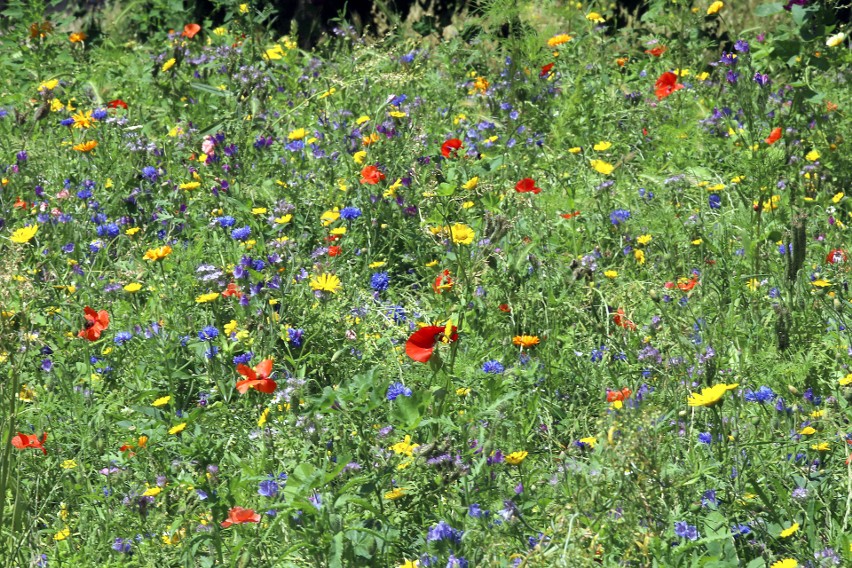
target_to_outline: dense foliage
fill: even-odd
[[[174,28],[154,29],[134,11],[144,42],[120,29],[89,38],[79,22],[48,18],[38,3],[12,4],[2,23],[0,93],[0,253],[3,257],[0,333],[0,562],[6,566],[715,566],[834,566],[852,562],[849,402],[852,398],[848,226],[850,220],[850,51],[829,5],[798,0],[758,5],[752,14],[721,2],[654,1],[629,27],[618,27],[605,8],[562,2],[502,2],[475,9],[441,39],[399,30],[382,38],[363,38],[343,23],[311,53],[269,33],[271,9],[233,3],[226,23],[188,22],[165,4],[147,15]]]

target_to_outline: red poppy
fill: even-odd
[[[253,510],[235,506],[229,510],[227,519],[221,523],[221,528],[228,528],[233,524],[256,523],[260,522],[260,515]]]
[[[656,48],[645,50],[645,54],[649,54],[655,57],[659,57],[669,49],[665,46],[657,46]]]
[[[606,398],[607,402],[621,401],[625,400],[631,396],[632,392],[629,388],[625,387],[620,390],[621,391],[607,389],[607,394]]]
[[[832,249],[828,254],[826,258],[826,263],[832,264],[843,263],[847,261],[847,253],[842,249]]]
[[[570,213],[566,213],[559,215],[563,218],[569,220],[576,217],[580,216],[581,212],[579,211],[574,211],[573,213],[569,212]]]
[[[374,185],[385,179],[385,174],[380,171],[376,166],[370,165],[362,169],[360,183]]]
[[[498,306],[498,309],[502,312],[506,313],[510,313],[511,312],[511,308],[508,304],[504,303]]]
[[[341,235],[330,235],[324,238],[325,242],[333,243],[341,239]]]
[[[616,325],[634,332],[637,328],[636,325],[630,320],[626,318],[625,313],[623,308],[619,308],[613,316],[613,320]]]
[[[683,88],[682,84],[677,83],[677,76],[671,72],[664,72],[657,80],[655,84],[655,93],[658,100],[662,100],[670,95],[674,92]]]
[[[677,288],[682,291],[691,291],[695,286],[698,282],[698,277],[694,276],[685,282],[680,282],[677,284]]]
[[[222,292],[222,296],[225,297],[236,296],[237,298],[241,298],[243,294],[240,289],[236,283],[228,283],[226,290]]]
[[[184,29],[181,35],[190,39],[191,39],[201,30],[201,26],[195,23],[190,23],[185,25]]]
[[[266,394],[271,394],[276,390],[277,386],[276,382],[268,377],[272,373],[273,359],[265,359],[252,369],[245,365],[239,364],[236,369],[238,373],[247,378],[236,383],[236,388],[241,394],[245,394],[250,388]]]
[[[446,342],[452,342],[458,340],[457,328],[453,325],[451,333],[448,339],[445,335],[446,328],[443,326],[428,326],[415,331],[409,338],[406,343],[406,354],[415,361],[425,363],[429,361],[433,353],[435,346],[439,340]]]
[[[451,272],[445,268],[435,279],[433,285],[433,291],[437,294],[441,294],[445,290],[451,290],[454,285],[454,281],[451,277]]]
[[[550,63],[545,65],[541,67],[540,75],[540,79],[548,76],[553,68],[555,64],[552,62]]]
[[[18,196],[16,202],[13,204],[13,208],[26,209],[28,204],[24,201]]]
[[[120,99],[116,99],[107,103],[107,107],[112,109],[121,108],[125,109],[127,111],[128,107],[127,103]]]
[[[771,132],[769,136],[764,141],[769,145],[771,145],[778,141],[782,136],[782,129],[779,127],[775,127]]]
[[[537,194],[541,192],[541,188],[535,187],[535,181],[531,178],[525,178],[516,183],[515,189],[517,193],[532,193]]]
[[[334,257],[339,256],[342,252],[342,248],[339,246],[334,245],[336,246],[332,246],[328,247],[328,254],[330,257]]]
[[[31,434],[31,435],[19,433],[11,439],[11,443],[15,448],[20,449],[32,448],[41,450],[46,456],[47,452],[43,445],[47,438],[47,433],[44,431],[40,440],[37,435]]]
[[[462,146],[462,141],[456,138],[451,138],[444,142],[441,147],[441,153],[444,158],[449,158],[453,155],[457,155],[458,151]]]
[[[109,314],[104,310],[96,311],[87,306],[84,309],[84,314],[86,321],[84,325],[84,329],[79,332],[78,337],[85,338],[90,341],[95,341],[99,339],[102,332],[108,327],[110,320]]]

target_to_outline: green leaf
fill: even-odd
[[[227,90],[221,90],[215,87],[201,83],[193,82],[189,84],[191,88],[205,92],[216,96],[223,97],[229,97],[233,94]]]
[[[767,3],[759,6],[754,10],[754,14],[759,17],[766,17],[780,13],[783,11],[783,5],[780,3]]]

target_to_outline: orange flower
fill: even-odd
[[[75,32],[70,34],[69,39],[70,43],[81,43],[87,39],[87,35],[83,32]]]
[[[695,286],[698,282],[698,277],[694,276],[688,280],[680,279],[677,285],[677,288],[682,291],[691,291]]]
[[[14,437],[12,438],[11,443],[15,448],[20,449],[33,448],[40,449],[46,456],[47,452],[43,445],[47,438],[47,434],[45,431],[40,439],[34,434],[31,435],[19,433]]]
[[[682,84],[677,83],[677,76],[671,72],[664,72],[657,80],[655,84],[655,94],[658,100],[662,100],[670,95],[674,92],[683,88]]]
[[[98,146],[98,142],[94,140],[90,140],[73,146],[72,149],[80,152],[87,153],[92,151]]]
[[[622,327],[631,331],[635,331],[637,328],[635,324],[630,320],[625,317],[625,313],[623,308],[619,308],[612,318],[616,326]]]
[[[380,171],[376,166],[370,165],[362,169],[360,183],[365,184],[374,185],[385,179],[385,174]]]
[[[607,402],[621,401],[625,400],[631,396],[632,392],[629,388],[625,387],[620,391],[607,389],[607,394],[606,398]]]
[[[446,290],[448,291],[452,289],[454,285],[454,282],[450,275],[452,274],[448,269],[444,269],[435,279],[433,285],[433,290],[436,294],[440,294]]]
[[[769,145],[771,145],[778,141],[782,136],[782,129],[779,127],[775,127],[771,132],[769,136],[764,141]]]
[[[191,39],[201,30],[201,26],[195,23],[190,23],[185,25],[184,29],[181,35],[186,38]]]
[[[106,310],[102,310],[97,312],[88,306],[85,306],[84,311],[86,321],[84,325],[84,329],[79,332],[78,337],[84,338],[90,341],[95,341],[99,339],[103,330],[107,329],[110,322],[110,317]]]
[[[540,340],[538,336],[521,335],[513,337],[513,343],[515,346],[519,346],[523,348],[528,348],[536,345],[540,343]]]
[[[226,290],[221,293],[223,297],[237,296],[237,298],[241,298],[243,294],[237,284],[232,282],[228,284]]]
[[[655,57],[659,57],[669,49],[665,46],[659,46],[652,49],[645,50],[645,53],[651,55]]]
[[[228,518],[220,524],[222,528],[228,528],[233,524],[256,523],[260,522],[260,515],[253,510],[235,506],[230,509],[228,513]]]
[[[272,394],[277,387],[276,382],[268,377],[272,373],[273,359],[266,359],[260,363],[253,369],[240,363],[237,367],[237,372],[247,378],[236,383],[236,388],[241,394],[245,394],[250,388],[266,394]]]

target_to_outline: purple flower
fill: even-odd
[[[737,51],[743,53],[748,53],[750,48],[748,42],[744,40],[740,39],[735,43],[734,48]]]
[[[430,528],[427,534],[427,541],[434,542],[448,541],[454,543],[459,543],[463,535],[463,531],[454,528],[442,520],[436,525]]]
[[[752,80],[762,87],[768,85],[770,81],[768,74],[763,74],[756,72]]]
[[[232,239],[239,241],[246,241],[251,234],[251,230],[249,226],[245,226],[240,228],[234,229],[231,231],[231,235]]]
[[[686,539],[692,541],[698,540],[700,536],[696,526],[688,525],[686,521],[681,521],[679,522],[675,522],[674,531],[675,529],[675,535],[681,538]]]
[[[388,388],[386,398],[387,396],[387,400],[392,401],[401,396],[409,397],[412,396],[412,392],[410,388],[399,382],[393,382]]]
[[[278,495],[279,488],[278,484],[270,475],[270,479],[264,480],[259,483],[258,494],[264,497],[272,498]]]
[[[503,365],[499,361],[495,360],[489,360],[484,363],[482,367],[482,372],[489,374],[499,374],[503,373],[505,369]]]

